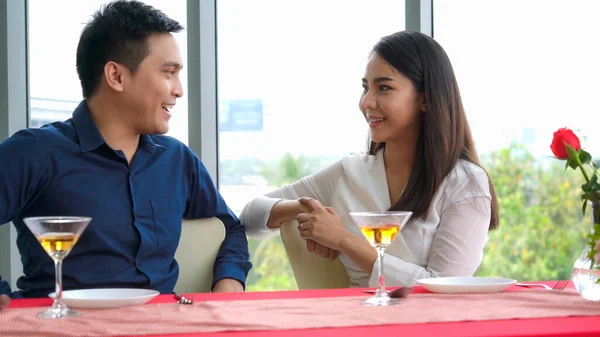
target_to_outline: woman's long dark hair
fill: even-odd
[[[450,60],[441,46],[429,36],[415,31],[403,31],[382,38],[374,47],[372,52],[378,55],[396,70],[411,80],[417,92],[423,92],[427,109],[424,113],[422,126],[415,150],[416,155],[405,191],[397,202],[391,206],[389,210],[412,210],[414,219],[424,219],[439,188],[446,176],[454,169],[459,159],[465,160],[481,167],[474,145],[469,126],[462,103],[458,86]],[[498,228],[498,203],[492,182],[488,175],[491,198],[491,211],[490,230]],[[369,154],[373,155],[385,147],[385,143],[376,143],[369,139]]]

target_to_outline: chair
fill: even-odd
[[[339,258],[333,261],[316,255],[307,251],[305,241],[300,235],[297,229],[298,223],[294,220],[283,223],[281,227],[280,231],[283,244],[287,254],[299,289],[346,288],[350,286],[350,281],[345,268]]]
[[[181,236],[179,244],[175,254],[175,258],[179,264],[179,276],[174,290],[178,293],[187,293],[210,292],[213,278],[213,266],[220,247],[225,237],[225,228],[223,223],[217,218],[207,218],[205,219],[183,220]]]

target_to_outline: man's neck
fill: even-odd
[[[123,151],[127,159],[128,163],[130,163],[138,147],[140,135],[136,133],[123,117],[127,115],[117,107],[110,103],[112,100],[94,97],[86,101],[86,102],[92,118],[105,141],[112,149]]]

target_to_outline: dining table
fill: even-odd
[[[500,293],[462,294],[442,294],[432,293],[417,285],[399,306],[376,307],[360,307],[359,300],[372,295],[365,292],[366,288],[320,289],[307,290],[185,294],[187,298],[194,297],[194,305],[179,305],[173,295],[162,294],[143,305],[127,308],[99,309],[82,309],[81,316],[55,320],[35,318],[35,312],[53,304],[50,298],[14,299],[5,310],[0,311],[0,337],[50,336],[84,336],[107,337],[121,336],[170,337],[226,337],[249,336],[260,337],[279,336],[298,337],[343,336],[348,337],[373,336],[520,337],[557,336],[566,337],[585,337],[600,336],[600,302],[584,301],[570,284],[564,288],[547,290],[541,287],[524,287],[513,284]],[[560,280],[529,282],[546,284],[551,288],[558,286]]]

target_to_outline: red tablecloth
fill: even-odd
[[[376,336],[380,335],[409,336],[452,336],[473,337],[477,336],[498,337],[510,337],[525,336],[529,337],[548,336],[562,336],[575,337],[600,336],[600,316],[589,316],[587,317],[575,317],[487,321],[393,325],[362,327],[310,329],[299,330],[236,332],[193,334],[160,335],[160,337],[222,336],[279,336],[284,335],[293,337],[308,336],[312,337],[323,336]],[[354,296],[362,294],[362,289],[331,289],[329,290],[315,290],[263,292],[195,294],[195,301],[229,300],[272,299],[344,296]],[[23,299],[13,301],[8,308],[42,306],[51,306],[51,299]],[[165,303],[174,302],[173,297],[168,295],[160,295],[150,303]],[[522,287],[513,286],[506,291],[524,290]],[[413,292],[422,293],[427,291],[417,286]],[[553,287],[555,281],[543,282]],[[148,337],[159,337],[156,335]]]

